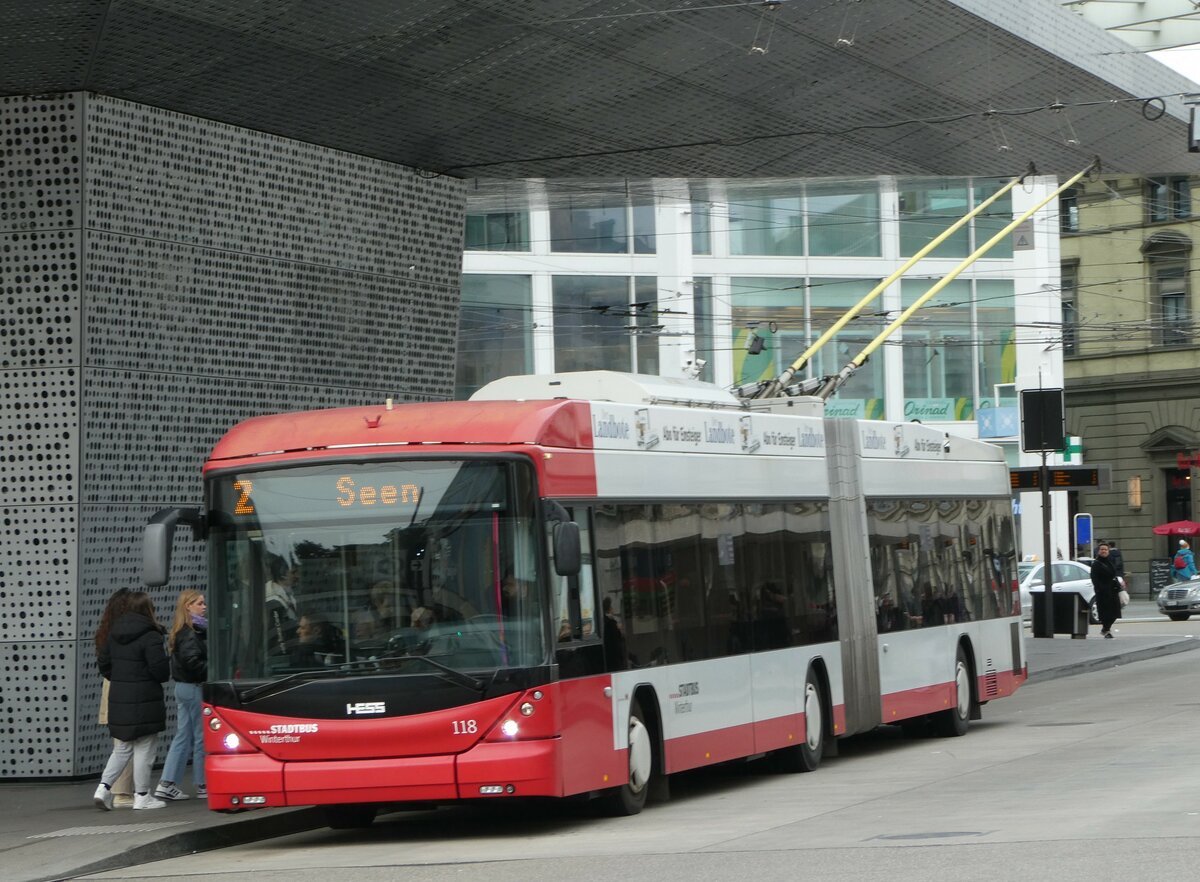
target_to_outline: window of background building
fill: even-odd
[[[881,255],[880,214],[880,199],[877,181],[864,184],[850,184],[811,186],[807,188],[805,202],[808,230],[809,254],[816,256],[877,256]]]
[[[708,255],[712,253],[711,242],[712,213],[712,205],[708,202],[692,201],[691,206],[692,253],[699,255]]]
[[[628,253],[649,254],[655,253],[655,229],[654,206],[650,202],[630,204],[625,198],[607,199],[603,197],[587,196],[574,200],[568,205],[549,209],[552,252],[620,254]]]
[[[899,197],[899,220],[901,255],[912,256],[948,228],[953,222],[967,213],[968,191],[966,182],[960,179],[946,179],[942,181],[901,182]],[[939,246],[930,256],[943,258],[966,257],[969,253],[969,230],[965,227],[957,231]]]
[[[1074,262],[1061,264],[1061,288],[1060,292],[1062,315],[1062,342],[1064,355],[1073,355],[1077,353],[1078,339],[1078,313],[1077,309],[1078,287],[1078,263]]]
[[[1190,179],[1184,175],[1146,178],[1145,202],[1147,222],[1158,222],[1188,218],[1192,215],[1190,187]]]
[[[1059,197],[1060,227],[1060,232],[1078,232],[1079,228],[1079,190],[1073,187],[1064,191]]]
[[[975,283],[975,320],[974,339],[978,341],[979,398],[995,399],[997,386],[1008,387],[1016,382],[1017,358],[1014,283],[1010,280],[980,280]]]
[[[774,378],[805,349],[805,295],[803,278],[736,277],[731,279],[732,333],[734,383],[739,385]],[[762,349],[756,353],[747,348],[755,335],[762,339]]]
[[[852,375],[850,379],[826,405],[826,416],[880,419],[885,417],[884,359],[878,356],[870,359]],[[878,284],[878,280],[812,278],[809,287],[810,317],[809,346]],[[853,321],[814,353],[810,362],[810,376],[826,376],[835,374],[859,354],[862,350],[885,326],[884,319],[865,315]],[[800,355],[798,350],[787,363]],[[867,313],[874,312],[874,307],[867,307]]]
[[[532,373],[532,316],[531,277],[526,275],[463,274],[462,279],[462,299],[458,331],[455,398],[464,399],[490,381],[505,376]]]
[[[803,208],[801,195],[797,192],[765,196],[759,190],[730,190],[729,197],[730,253],[736,255],[777,256],[804,256]]]
[[[659,323],[657,313],[657,278],[651,277],[605,276],[564,276],[553,276],[555,371],[608,370],[658,374],[658,335],[653,327]]]
[[[971,222],[974,232],[973,248],[980,248],[1008,225],[1013,220],[1011,196],[1011,191],[998,199]],[[972,180],[972,207],[977,207],[990,197],[1007,182],[996,179],[981,179]],[[1013,237],[1011,234],[1000,239],[983,257],[992,259],[1011,259],[1013,255]]]
[[[1160,312],[1161,344],[1166,345],[1185,345],[1191,343],[1191,314],[1186,273],[1186,264],[1180,261],[1154,260],[1152,264],[1152,283],[1155,289]]]
[[[715,331],[713,312],[713,292],[712,279],[708,277],[701,277],[693,280],[693,316],[696,357],[703,359],[706,363],[697,378],[711,383],[714,378],[713,354],[716,348]]]
[[[934,420],[969,420],[974,418],[974,342],[972,336],[970,282],[961,279],[950,283],[908,320],[901,330],[904,376],[905,417],[909,419]],[[903,304],[906,308],[925,293],[934,282],[927,280],[905,280],[901,288]]]
[[[1146,274],[1150,288],[1150,312],[1157,320],[1156,342],[1161,345],[1187,345],[1192,343],[1192,313],[1188,273],[1192,244],[1186,236],[1173,231],[1159,231],[1148,238],[1142,247],[1147,267]]]
[[[468,214],[466,218],[465,250],[500,251],[530,251],[529,215],[526,211],[518,212],[498,212],[479,214]]]

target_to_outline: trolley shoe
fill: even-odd
[[[113,795],[110,789],[101,783],[97,788],[93,797],[93,802],[98,809],[105,811],[111,811],[113,807]]]
[[[137,810],[160,809],[166,807],[166,802],[156,798],[150,794],[139,794],[134,797],[133,809]]]
[[[158,785],[154,792],[154,796],[160,799],[167,800],[185,800],[191,797],[174,784],[165,782]]]

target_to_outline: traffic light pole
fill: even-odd
[[[1040,629],[1035,628],[1033,636],[1054,638],[1054,608],[1052,592],[1053,583],[1052,576],[1051,515],[1048,459],[1049,451],[1041,450],[1040,483],[1042,506],[1043,534],[1043,592],[1040,600],[1043,614],[1040,618],[1034,616],[1034,622],[1041,625]]]

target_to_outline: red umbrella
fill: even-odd
[[[1152,527],[1153,533],[1160,535],[1173,535],[1194,536],[1200,534],[1200,523],[1188,520],[1180,520],[1159,525]]]

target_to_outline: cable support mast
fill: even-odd
[[[1022,223],[1047,204],[1088,174],[1099,170],[1100,163],[1097,157],[1085,168],[1006,226],[968,257],[909,306],[878,335],[856,356],[836,374],[825,378],[814,394],[823,400],[827,400],[844,385],[878,347],[927,302]]]

